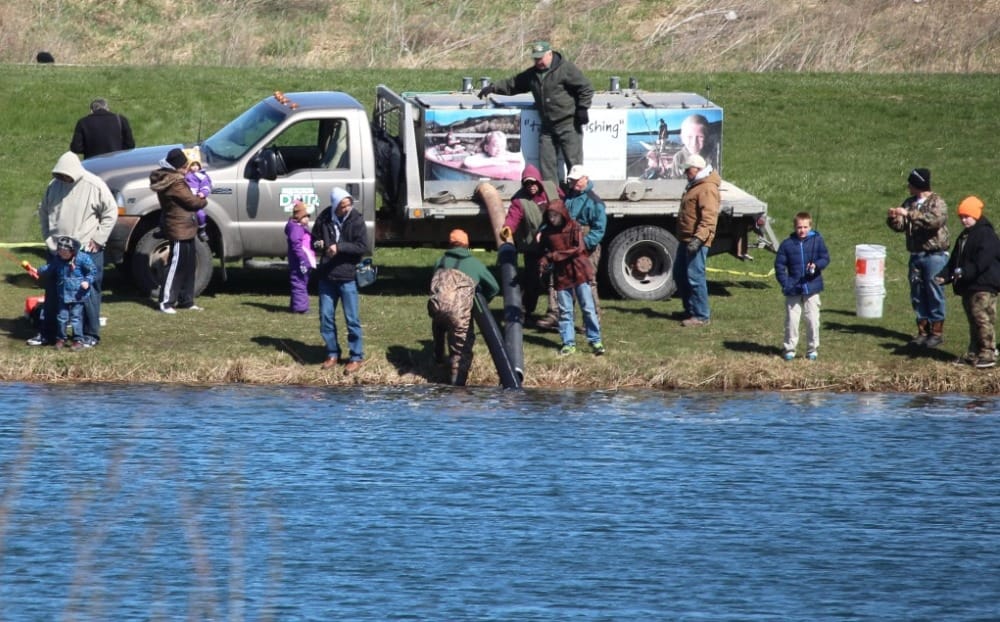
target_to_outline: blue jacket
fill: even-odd
[[[794,232],[780,244],[774,264],[776,277],[782,289],[783,294],[787,296],[808,295],[819,293],[823,290],[822,272],[830,263],[829,253],[821,235],[815,231],[810,231],[806,238],[800,239]],[[807,274],[807,263],[814,263],[816,267],[814,274]]]
[[[605,234],[607,220],[605,204],[593,190],[593,182],[589,180],[583,192],[578,193],[572,189],[567,192],[564,202],[570,217],[582,226],[590,228],[584,236],[584,242],[588,252],[592,252],[601,242]]]
[[[65,304],[80,303],[89,296],[96,267],[89,255],[78,251],[72,261],[66,261],[57,255],[53,256],[50,262],[37,268],[40,276],[48,274],[46,278],[55,278],[57,291],[60,297],[60,301]],[[81,286],[84,281],[88,282],[88,288],[84,290]]]

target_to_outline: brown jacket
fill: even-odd
[[[681,199],[681,204],[677,220],[676,237],[680,243],[687,244],[692,238],[696,237],[702,241],[706,247],[710,247],[716,235],[718,218],[721,206],[720,194],[721,176],[713,169],[707,176],[690,183]]]
[[[166,238],[171,241],[192,240],[197,234],[197,223],[195,212],[207,206],[207,200],[194,194],[187,185],[183,172],[161,167],[150,174],[150,188],[157,193],[161,209],[161,228]]]
[[[549,203],[545,212],[558,212],[563,218],[564,225],[557,230],[547,223],[547,219],[543,217],[544,224],[540,230],[540,249],[544,254],[539,263],[539,268],[543,273],[551,264],[553,272],[555,290],[567,290],[591,280],[592,268],[586,249],[582,227],[570,217],[562,200],[554,200]]]

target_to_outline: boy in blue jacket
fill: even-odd
[[[774,265],[776,277],[785,296],[786,315],[783,347],[785,360],[789,361],[794,359],[799,336],[799,323],[804,311],[806,322],[807,344],[807,359],[816,361],[819,344],[820,308],[821,304],[819,294],[823,288],[822,272],[829,264],[829,253],[821,235],[812,229],[812,218],[808,212],[799,212],[794,219],[794,232],[779,245]]]

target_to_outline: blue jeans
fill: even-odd
[[[910,256],[909,264],[911,305],[916,315],[917,321],[926,320],[931,322],[944,321],[946,308],[945,301],[944,287],[934,282],[934,277],[944,268],[948,261],[948,253],[944,252],[936,253],[915,253]]]
[[[710,313],[706,275],[706,264],[708,248],[703,246],[694,255],[688,254],[685,244],[680,244],[674,260],[673,269],[673,276],[678,294],[682,301],[685,314],[690,317],[705,321],[710,320]]]
[[[66,329],[68,325],[72,331],[74,341],[84,342],[84,316],[85,302],[79,303],[62,303],[57,314],[56,333],[56,338],[64,341],[69,338]]]
[[[574,294],[583,314],[584,324],[587,340],[591,345],[602,341],[598,315],[589,283],[585,282],[576,286],[572,289],[558,290],[556,294],[559,310],[559,331],[563,344],[575,344],[574,299]]]
[[[84,341],[95,346],[100,340],[101,295],[103,279],[104,255],[103,250],[92,253],[86,253],[94,263],[95,271],[91,281],[90,293],[83,302],[83,335]]]
[[[347,327],[349,356],[349,361],[360,361],[364,359],[362,330],[359,313],[359,295],[355,280],[339,281],[320,279],[318,283],[320,320],[320,333],[325,343],[328,357],[340,357],[335,314],[338,303],[342,304],[344,319]]]

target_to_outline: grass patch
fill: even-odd
[[[953,207],[968,193],[982,196],[991,215],[1000,204],[1000,193],[987,177],[1000,141],[1000,75],[712,74],[639,74],[642,89],[705,92],[725,109],[724,176],[768,202],[778,235],[788,235],[793,214],[804,208],[814,213],[833,257],[823,296],[821,361],[779,361],[783,301],[770,272],[773,255],[758,250],[754,264],[719,255],[709,260],[713,325],[702,331],[681,330],[672,316],[680,309],[677,301],[649,303],[605,299],[603,324],[609,356],[556,358],[557,335],[526,331],[525,351],[529,385],[689,389],[870,390],[996,392],[998,374],[952,367],[949,362],[964,350],[969,335],[958,299],[950,295],[944,347],[918,354],[899,348],[913,331],[913,314],[909,307],[903,239],[884,226],[885,211],[904,197],[906,173],[915,165],[933,170],[934,187]],[[170,318],[157,314],[110,270],[105,307],[109,322],[102,347],[73,355],[23,346],[30,331],[20,318],[25,296],[38,292],[16,264],[21,257],[37,259],[38,249],[0,247],[0,272],[8,276],[0,286],[0,371],[3,379],[69,381],[240,382],[326,384],[365,382],[400,384],[441,380],[428,352],[429,328],[423,303],[436,250],[379,248],[375,258],[382,267],[380,282],[361,298],[369,364],[358,377],[324,374],[317,367],[323,356],[315,313],[305,318],[288,314],[285,275],[281,270],[230,269],[231,281],[201,298],[207,312]],[[103,96],[130,118],[139,144],[157,144],[207,135],[272,90],[348,90],[370,108],[377,82],[402,90],[455,88],[463,75],[507,75],[496,68],[440,72],[388,69],[380,72],[179,67],[53,67],[0,65],[0,78],[11,87],[0,92],[0,105],[8,118],[7,147],[0,155],[0,241],[10,244],[39,241],[36,208],[57,157],[67,148],[73,125],[93,97]],[[888,249],[884,317],[875,321],[854,315],[854,245],[883,243]],[[471,382],[494,385],[496,376],[480,339]],[[961,226],[953,212],[948,225],[956,235]],[[606,79],[590,75],[600,88]]]

